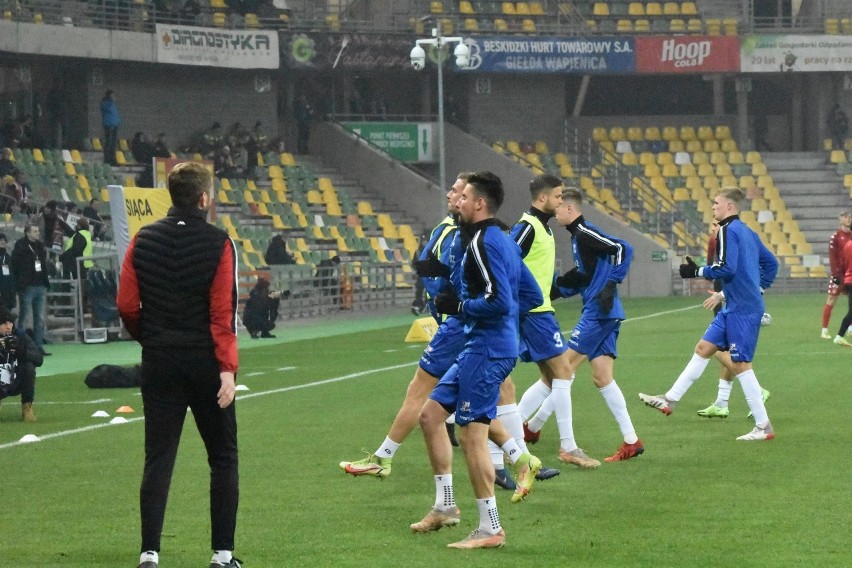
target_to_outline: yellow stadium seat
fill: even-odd
[[[541,2],[529,2],[529,8],[530,14],[536,16],[543,16],[547,14]]]
[[[630,2],[628,5],[628,15],[633,16],[645,16],[645,5],[641,2]]]
[[[474,18],[465,18],[464,21],[464,29],[467,31],[479,31],[478,21]]]
[[[676,2],[665,2],[662,9],[664,15],[673,16],[680,15],[681,11],[680,3]]]
[[[498,18],[494,20],[494,26],[497,31],[508,31],[508,25],[505,19],[499,18]]]
[[[253,28],[255,29],[260,27],[259,19],[257,14],[251,13],[246,13],[244,17],[244,22],[247,28]]]
[[[680,15],[691,16],[698,15],[698,11],[697,8],[696,3],[691,1],[685,2],[680,2]]]
[[[696,135],[695,130],[692,126],[682,126],[679,130],[679,139],[686,141],[693,140],[697,139]]]
[[[527,18],[522,20],[522,31],[532,33],[536,31],[536,26],[534,20]]]
[[[845,150],[832,150],[829,157],[829,161],[834,164],[846,163],[847,162]]]
[[[283,171],[281,167],[276,165],[269,166],[268,174],[271,179],[279,179],[283,180],[285,176]]]
[[[474,9],[470,1],[466,0],[461,0],[459,3],[459,13],[469,15],[474,13]]]
[[[660,131],[658,127],[645,127],[643,135],[644,140],[649,141],[655,141],[661,139],[661,135]]]
[[[601,127],[596,127],[592,129],[592,139],[598,142],[608,140],[608,135],[606,129]]]
[[[516,13],[515,8],[515,4],[512,2],[502,2],[501,6],[501,10],[502,14],[507,15],[515,15]]]
[[[126,166],[128,163],[123,152],[124,151],[118,150],[115,153],[115,157],[117,165],[124,166]]]
[[[628,127],[626,132],[626,136],[628,141],[639,141],[643,140],[643,135],[642,128],[638,127]]]
[[[675,33],[682,33],[688,30],[685,21],[681,19],[674,18],[669,21],[669,31]]]
[[[637,32],[650,32],[650,21],[646,19],[637,19],[634,24],[634,30]]]
[[[662,7],[661,3],[657,2],[650,2],[645,5],[645,15],[650,16],[662,16]]]
[[[613,127],[609,131],[608,138],[613,141],[626,140],[626,135],[623,127]]]
[[[529,6],[527,2],[515,2],[515,14],[521,16],[530,15],[530,10]]]
[[[442,2],[438,1],[432,1],[430,4],[430,12],[433,14],[442,14],[444,11]]]
[[[610,8],[608,3],[602,2],[596,2],[593,6],[593,15],[598,17],[605,16],[610,16]]]
[[[723,24],[725,35],[729,35],[733,36],[738,35],[738,20],[734,18],[727,18],[722,21]]]
[[[667,126],[663,128],[662,135],[663,140],[668,141],[679,140],[678,132],[676,128],[671,126]]]
[[[687,32],[694,34],[698,34],[702,33],[703,29],[703,24],[701,19],[695,18],[691,18],[687,20]]]
[[[298,165],[293,155],[287,152],[280,153],[280,166],[293,166]]]

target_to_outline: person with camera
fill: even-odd
[[[32,315],[32,328],[34,336],[35,345],[41,350],[43,355],[51,355],[43,351],[43,343],[45,332],[45,309],[46,293],[49,283],[45,244],[40,239],[40,230],[37,224],[30,222],[25,226],[24,237],[16,241],[11,257],[10,266],[12,275],[14,279],[19,301],[18,323],[19,335],[23,335],[27,319]]]
[[[281,298],[289,298],[290,291],[281,292],[270,290],[270,281],[261,275],[255,287],[251,291],[245,306],[243,316],[243,322],[253,339],[260,338],[276,338],[269,332],[275,327]]]
[[[0,400],[12,396],[21,395],[22,421],[34,423],[37,419],[33,411],[33,406],[35,390],[36,368],[41,366],[43,362],[42,350],[26,335],[18,337],[13,331],[14,327],[14,319],[10,312],[4,307],[0,306]]]

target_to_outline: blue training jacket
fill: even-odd
[[[742,222],[736,214],[721,221],[717,239],[716,260],[713,264],[699,269],[699,275],[709,280],[721,279],[725,298],[724,311],[740,313],[763,313],[765,309],[762,293],[774,282],[778,268],[778,263],[775,257],[761,241],[758,235]]]
[[[604,233],[591,223],[587,223],[582,215],[565,228],[572,234],[572,245],[573,255],[579,272],[588,278],[588,283],[578,288],[559,288],[560,293],[564,298],[580,293],[583,303],[581,318],[592,319],[626,319],[621,301],[616,287],[612,310],[603,314],[598,297],[609,280],[619,285],[627,275],[633,256],[633,247],[627,242]]]

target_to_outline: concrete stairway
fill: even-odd
[[[816,254],[826,255],[829,237],[838,229],[838,215],[841,211],[852,209],[852,201],[833,165],[828,163],[824,152],[763,152],[763,159],[785,203]]]

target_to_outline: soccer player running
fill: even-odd
[[[843,248],[840,260],[842,277],[842,282],[841,286],[848,298],[848,310],[842,321],[837,335],[833,341],[835,344],[847,347],[852,347],[852,344],[844,337],[852,324],[852,240],[847,240]]]
[[[457,314],[441,319],[438,314],[433,313],[440,325],[436,333],[425,350],[407,390],[405,398],[384,441],[374,453],[361,460],[340,462],[341,469],[354,476],[369,475],[384,478],[390,475],[393,457],[400,446],[418,423],[421,408],[443,374],[449,369],[464,346],[465,340],[462,320]],[[415,267],[427,291],[433,298],[441,291],[451,285],[449,277],[450,267],[460,260],[460,249],[453,254],[453,241],[458,228],[456,221],[457,213],[457,203],[471,173],[461,172],[447,194],[448,216],[436,226]]]
[[[581,315],[568,340],[569,378],[583,361],[588,360],[591,367],[593,380],[620,428],[623,442],[615,453],[603,460],[607,462],[623,461],[643,454],[644,446],[637,436],[628,412],[623,394],[613,377],[614,361],[617,355],[616,342],[625,315],[616,288],[627,275],[632,257],[632,248],[627,242],[608,235],[586,221],[582,214],[582,194],[577,188],[567,188],[562,193],[562,202],[556,210],[556,218],[559,224],[565,226],[572,236],[572,250],[576,266],[562,276],[555,278],[551,298],[566,297],[580,294],[583,302]],[[529,423],[529,430],[538,431],[555,408],[571,408],[570,379],[562,383],[554,379],[552,394],[544,402],[536,415]],[[561,444],[564,450],[567,442],[561,439]]]
[[[510,458],[517,457],[522,451],[495,418],[500,386],[514,367],[518,352],[519,287],[523,266],[515,244],[502,230],[494,216],[503,202],[504,192],[501,180],[491,172],[479,172],[470,177],[458,203],[460,220],[467,244],[462,262],[461,298],[450,291],[440,293],[434,300],[436,309],[442,313],[460,316],[464,322],[466,342],[464,350],[450,369],[440,380],[421,410],[420,424],[424,434],[436,485],[436,503],[423,520],[411,525],[413,532],[425,532],[459,524],[460,514],[454,498],[452,482],[452,450],[443,425],[446,418],[455,411],[462,446],[479,511],[479,526],[464,540],[447,545],[452,548],[496,548],[504,545],[506,536],[499,519],[494,491],[494,472],[488,450],[489,429],[494,441],[506,440],[505,451]],[[530,481],[541,462],[525,452],[523,460],[529,467],[526,477]]]
[[[668,392],[662,395],[639,394],[639,398],[646,404],[669,416],[677,403],[706,368],[711,357],[719,350],[730,351],[732,370],[740,383],[756,424],[752,431],[737,438],[746,441],[771,440],[775,435],[763,401],[762,390],[753,370],[752,363],[760,330],[761,319],[764,312],[763,291],[771,285],[777,273],[778,262],[756,234],[741,221],[738,214],[745,195],[740,188],[722,188],[713,201],[713,217],[720,222],[717,260],[711,265],[699,267],[688,255],[679,270],[681,278],[703,277],[709,280],[722,279],[726,305],[715,317],[697,345],[692,358]]]
[[[828,291],[822,314],[822,325],[821,338],[826,339],[832,339],[828,327],[833,307],[838,297],[842,293],[844,276],[842,256],[845,244],[852,239],[852,214],[843,211],[839,216],[840,227],[830,238],[828,250],[830,273]]]
[[[538,365],[543,377],[531,386],[523,395],[519,407],[521,418],[526,420],[541,406],[554,390],[559,391],[552,403],[556,402],[555,409],[560,439],[559,460],[584,468],[597,468],[601,462],[589,457],[576,443],[573,430],[570,388],[573,381],[572,368],[567,345],[562,334],[550,299],[555,269],[555,241],[548,223],[562,203],[564,186],[560,178],[542,173],[530,182],[531,207],[512,229],[510,235],[519,244],[524,262],[534,276],[543,298],[543,303],[521,317],[520,328],[520,359],[525,362],[535,361]]]

